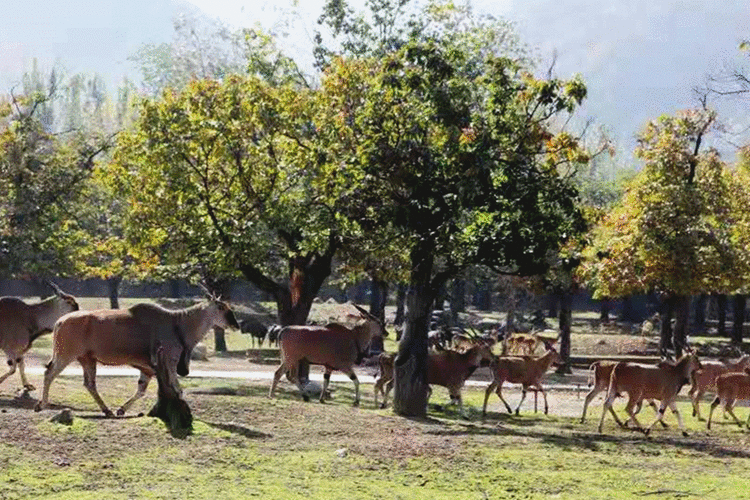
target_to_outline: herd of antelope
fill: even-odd
[[[96,363],[133,366],[140,371],[136,393],[117,410],[117,415],[124,415],[134,402],[143,396],[159,362],[165,363],[168,375],[188,375],[191,352],[212,327],[240,329],[232,310],[225,303],[210,294],[207,301],[184,309],[168,310],[154,304],[139,304],[123,310],[80,311],[76,299],[49,281],[55,295],[32,306],[13,297],[0,297],[0,348],[6,353],[9,371],[0,377],[0,384],[18,369],[25,391],[35,390],[25,376],[23,356],[39,336],[52,331],[53,349],[52,359],[46,366],[42,396],[34,409],[38,411],[47,408],[51,383],[72,360],[78,360],[83,369],[84,385],[105,415],[114,416],[96,390]],[[719,405],[742,426],[733,409],[737,401],[750,399],[750,354],[735,361],[700,361],[694,352],[690,351],[674,362],[664,360],[655,365],[626,362],[594,362],[590,368],[590,384],[594,386],[584,399],[581,423],[585,422],[588,406],[596,395],[607,391],[598,428],[600,434],[608,412],[621,427],[633,424],[647,435],[657,423],[666,426],[662,419],[668,407],[675,415],[683,435],[687,434],[675,399],[684,385],[691,383],[689,395],[693,408],[693,416],[701,420],[700,402],[706,391],[716,392],[706,425],[710,429],[714,410]],[[463,416],[461,392],[466,381],[479,366],[489,367],[492,378],[485,392],[482,416],[486,415],[489,397],[494,391],[509,413],[513,412],[501,392],[504,382],[521,384],[522,396],[515,410],[517,415],[529,389],[543,394],[545,415],[550,410],[541,380],[550,367],[562,361],[554,345],[557,340],[529,334],[516,334],[503,339],[501,355],[495,356],[492,351],[497,338],[471,334],[456,338],[452,349],[429,351],[427,363],[427,384],[448,388],[451,403],[456,403]],[[303,385],[297,373],[300,361],[324,367],[324,384],[319,396],[322,403],[327,394],[331,373],[335,370],[346,373],[355,385],[355,406],[360,403],[359,381],[353,368],[367,355],[372,339],[388,334],[379,320],[355,304],[360,322],[351,328],[340,324],[289,326],[282,329],[278,338],[281,362],[273,377],[268,397],[273,397],[279,381],[284,374],[301,389]],[[382,395],[381,409],[386,407],[394,381],[395,354],[381,353],[378,359],[379,372],[374,385],[375,406]],[[636,418],[645,400],[655,409],[656,419],[644,428]],[[627,392],[629,398],[625,408],[628,419],[623,423],[612,407],[614,400]],[[538,345],[544,345],[544,353],[536,355]]]

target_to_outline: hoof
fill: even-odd
[[[381,403],[379,407],[380,409],[384,409],[386,408],[386,404],[385,403]]]
[[[359,407],[360,403],[360,402],[361,401],[357,400],[353,402],[353,407]]]
[[[684,437],[688,437],[689,435],[686,431],[682,431],[683,438]]]
[[[644,429],[643,432],[645,436],[649,436],[650,432],[650,429],[648,428],[646,429]]]
[[[305,395],[303,395],[303,399],[305,402],[309,402],[310,400],[309,396]]]
[[[36,387],[34,385],[30,384],[27,384],[23,386],[26,391],[32,391],[36,390]]]
[[[116,415],[119,417],[121,417],[125,415],[125,410],[121,408],[117,410]]]
[[[40,412],[43,408],[43,407],[42,403],[38,402],[34,407],[34,411],[36,412]]]
[[[105,418],[114,418],[114,415],[112,411],[107,409],[108,410],[103,410],[103,411]]]

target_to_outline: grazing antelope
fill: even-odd
[[[72,311],[77,311],[79,307],[74,297],[65,293],[55,283],[47,282],[54,290],[56,294],[36,304],[28,304],[18,298],[12,297],[0,297],[0,347],[6,354],[9,371],[0,377],[0,384],[18,369],[24,389],[31,391],[36,388],[28,382],[25,373],[23,356],[36,338],[51,331],[58,318]]]
[[[300,361],[304,360],[313,365],[321,365],[325,367],[323,389],[320,396],[320,403],[324,402],[332,371],[337,370],[349,375],[355,386],[355,407],[360,403],[359,382],[353,369],[353,365],[362,361],[373,338],[386,334],[380,321],[359,306],[354,305],[365,322],[350,328],[333,322],[325,326],[307,325],[286,326],[281,332],[279,341],[281,356],[281,364],[275,373],[269,392],[269,398],[273,398],[279,379],[288,372],[303,393],[296,369]]]
[[[692,372],[701,368],[701,364],[694,352],[688,352],[675,363],[662,362],[655,366],[624,362],[619,362],[612,371],[608,391],[598,429],[601,434],[605,417],[608,410],[620,426],[624,426],[612,409],[612,404],[617,395],[623,393],[628,393],[629,399],[626,408],[629,418],[627,422],[632,422],[647,435],[657,422],[661,422],[667,407],[671,408],[677,419],[684,436],[688,436],[681,417],[675,403],[677,395],[683,386],[688,383]],[[657,399],[661,402],[656,420],[644,430],[637,419],[635,409],[646,399]]]
[[[130,365],[141,371],[136,393],[117,410],[117,415],[123,415],[134,402],[144,395],[150,380],[155,375],[157,362],[156,357],[157,350],[161,347],[172,366],[167,369],[183,376],[188,375],[190,352],[213,326],[239,328],[236,318],[227,304],[213,297],[206,301],[184,309],[168,310],[154,304],[142,303],[123,310],[114,309],[74,312],[60,319],[54,326],[53,337],[54,348],[52,359],[45,370],[43,394],[35,409],[39,411],[47,406],[51,382],[76,358],[84,369],[84,385],[107,417],[113,415],[97,392],[95,379],[97,362],[109,365]]]

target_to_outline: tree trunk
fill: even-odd
[[[559,295],[559,326],[560,348],[560,355],[562,362],[557,371],[560,374],[571,374],[572,370],[570,364],[571,335],[572,315],[572,293],[568,290],[564,290]]]
[[[492,302],[492,288],[490,280],[486,279],[482,279],[477,285],[475,296],[474,304],[476,308],[483,311],[487,311],[491,310]]]
[[[600,322],[603,324],[609,324],[610,320],[611,303],[609,297],[603,297],[600,301]]]
[[[405,305],[406,299],[407,285],[403,283],[399,283],[397,287],[396,308],[397,306],[394,322],[395,325],[402,325],[404,321],[405,317]]]
[[[422,239],[412,250],[410,258],[412,265],[409,288],[406,300],[406,323],[394,365],[394,393],[393,406],[395,414],[411,417],[425,417],[428,399],[427,368],[428,346],[427,335],[432,306],[436,293],[431,277],[433,265],[433,247]]]
[[[673,334],[673,343],[675,354],[675,358],[678,359],[682,356],[684,350],[687,345],[687,333],[689,320],[690,304],[691,300],[689,296],[683,295],[678,295],[674,297],[674,308],[675,324]]]
[[[464,279],[454,279],[452,283],[450,301],[451,325],[458,325],[459,313],[465,312],[466,306],[466,283]]]
[[[717,317],[718,324],[717,329],[717,334],[721,337],[726,337],[726,316],[727,296],[724,294],[716,295]]]
[[[671,320],[673,316],[674,308],[674,299],[672,295],[668,294],[664,294],[661,301],[660,320],[661,318],[660,333],[660,342],[659,346],[660,356],[667,358],[672,357],[669,351],[673,348],[672,339],[672,333]]]
[[[182,398],[182,392],[175,372],[168,360],[168,356],[164,348],[159,346],[156,353],[156,374],[158,385],[158,397],[157,402],[147,415],[161,419],[167,426],[174,437],[184,438],[192,432],[192,425],[193,419],[190,407]]]
[[[110,309],[119,309],[119,286],[122,280],[122,276],[115,276],[107,279],[108,294],[110,302]]]
[[[225,338],[225,331],[222,327],[213,326],[214,334],[214,346],[215,352],[227,352],[227,346]]]
[[[745,316],[746,300],[746,296],[743,294],[737,294],[733,296],[733,324],[731,341],[733,345],[738,346],[742,345],[743,339],[743,328]]]
[[[382,280],[372,279],[371,283],[370,308],[370,313],[381,321],[382,324],[385,325],[385,307],[387,302],[388,288],[388,283]],[[370,355],[378,354],[384,351],[384,339],[381,337],[377,337],[372,340],[370,347]]]
[[[694,331],[701,334],[705,334],[706,330],[706,311],[708,300],[708,294],[700,294],[695,300],[695,310]]]

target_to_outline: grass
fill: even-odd
[[[703,424],[690,418],[687,403],[680,404],[692,436],[683,439],[669,414],[670,429],[655,429],[650,439],[632,430],[620,430],[608,417],[603,435],[596,432],[601,405],[593,404],[586,425],[576,422],[581,401],[572,394],[550,393],[551,415],[534,414],[527,404],[518,418],[500,412],[497,397],[491,398],[488,418],[482,421],[480,411],[484,396],[481,388],[466,388],[465,397],[469,418],[464,420],[455,409],[431,406],[427,421],[395,417],[390,410],[372,409],[371,387],[366,385],[362,408],[352,408],[352,384],[335,383],[335,400],[324,405],[300,402],[286,383],[275,400],[266,399],[267,383],[245,383],[229,380],[186,379],[185,396],[196,418],[194,433],[185,439],[171,438],[160,421],[146,417],[103,419],[77,377],[60,377],[52,387],[51,401],[72,406],[75,417],[72,427],[48,422],[57,410],[35,413],[5,392],[0,393],[0,498],[214,498],[220,491],[222,498],[347,499],[372,498],[402,499],[563,498],[738,498],[750,485],[750,433],[720,419],[710,434]],[[129,397],[136,380],[102,377],[99,382],[101,394],[114,406]],[[146,412],[155,398],[153,387],[133,412]],[[438,387],[431,400],[445,404],[448,394]],[[514,405],[519,394],[509,389],[506,396]],[[645,408],[642,421],[651,421],[651,409]]]
[[[352,408],[353,387],[350,382],[333,382],[334,400],[325,404],[301,402],[289,383],[283,382],[275,400],[267,399],[268,382],[187,378],[181,382],[195,419],[194,433],[184,439],[173,439],[159,420],[134,416],[148,411],[155,401],[155,382],[126,418],[104,419],[78,377],[60,377],[53,383],[50,398],[56,409],[33,413],[34,399],[16,399],[16,375],[0,386],[0,499],[51,498],[70,499],[189,498],[351,499],[565,499],[594,498],[740,498],[750,486],[750,432],[718,417],[711,431],[691,417],[687,401],[679,402],[690,436],[683,438],[672,415],[667,413],[668,429],[655,428],[649,438],[636,431],[617,428],[611,417],[606,417],[603,435],[597,432],[602,399],[592,402],[586,424],[578,423],[583,394],[550,391],[550,415],[534,414],[531,396],[518,417],[506,414],[495,395],[490,396],[487,419],[481,417],[484,389],[470,386],[463,391],[468,418],[463,418],[455,408],[444,406],[448,399],[445,389],[435,388],[427,420],[414,420],[394,416],[391,409],[373,409],[371,386],[362,385],[362,407]],[[114,409],[135,391],[135,377],[98,377],[101,396]],[[620,338],[587,329],[587,317],[575,324],[573,346],[594,346]],[[231,332],[226,336],[230,351],[242,352],[249,347],[249,337]],[[62,406],[71,407],[74,417],[71,427],[49,422]],[[51,353],[51,339],[47,335],[36,343],[32,353],[40,359]],[[269,361],[277,357],[276,349],[263,349],[258,356]],[[518,390],[503,391],[512,407],[518,402]],[[645,424],[653,419],[651,408],[644,408],[641,418]],[[388,352],[397,349],[392,337],[385,342]],[[747,418],[747,407],[736,410],[741,419]],[[41,388],[41,375],[30,380]]]

